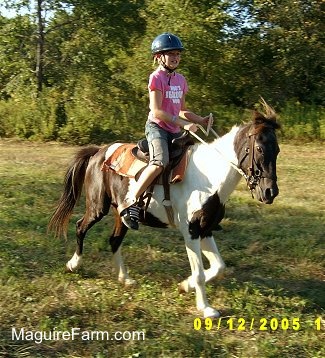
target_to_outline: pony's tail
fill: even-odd
[[[56,238],[62,236],[66,238],[68,225],[72,212],[81,195],[86,171],[90,158],[98,152],[100,148],[97,146],[89,146],[78,151],[75,156],[65,175],[63,192],[55,210],[48,224],[48,232],[53,232]]]

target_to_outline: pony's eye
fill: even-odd
[[[260,153],[264,152],[263,151],[261,147],[260,146],[256,146],[256,150]]]

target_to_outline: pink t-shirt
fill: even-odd
[[[149,78],[148,88],[150,92],[151,91],[158,90],[162,92],[162,110],[174,116],[178,116],[181,109],[182,98],[188,91],[188,86],[186,80],[184,76],[180,74],[175,72],[170,75],[167,72],[160,69],[158,69],[152,73]],[[163,121],[158,118],[154,117],[152,112],[150,111],[148,116],[149,120],[158,124],[162,128],[169,132],[173,133],[177,133],[180,131],[180,127],[174,123],[168,122]]]

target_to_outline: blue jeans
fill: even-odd
[[[163,129],[155,123],[148,120],[145,126],[145,134],[148,142],[150,159],[149,164],[152,165],[160,166],[164,168],[168,165],[169,161],[169,149],[172,139],[179,137],[182,133],[181,132],[177,133],[171,133]]]

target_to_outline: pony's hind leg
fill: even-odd
[[[66,264],[66,271],[69,272],[75,272],[81,265],[82,261],[83,243],[85,235],[81,236],[77,234],[77,242],[76,249],[72,257]],[[77,226],[78,228],[78,223],[83,221],[83,218],[77,222]]]
[[[126,234],[128,229],[122,222],[121,218],[116,209],[114,209],[114,217],[115,221],[114,225],[114,229],[109,241],[113,255],[112,261],[113,265],[118,277],[118,281],[122,283],[127,286],[134,285],[136,281],[129,277],[126,267],[125,267],[122,255],[122,242]]]
[[[77,234],[77,243],[76,250],[72,257],[66,264],[66,271],[69,272],[73,272],[75,271],[81,266],[82,260],[83,243],[84,237],[79,237]],[[80,221],[83,219],[79,220]]]
[[[86,199],[86,211],[83,217],[77,222],[76,227],[77,244],[75,252],[71,259],[67,262],[66,267],[69,272],[73,272],[79,268],[82,260],[83,246],[84,239],[89,229],[95,224],[101,220],[104,216],[108,214],[111,202],[111,198],[107,195],[102,175],[97,174],[101,173],[100,168],[101,163],[99,155],[93,157],[90,161],[85,176],[85,181],[84,183]]]
[[[66,268],[68,272],[73,272],[77,270],[81,265],[82,261],[83,247],[83,243],[87,232],[92,226],[98,222],[108,213],[108,209],[104,208],[106,209],[95,215],[92,210],[86,212],[86,214],[81,219],[77,221],[76,227],[76,231],[77,241],[76,250],[71,259],[66,263]],[[108,207],[105,204],[104,207]]]

